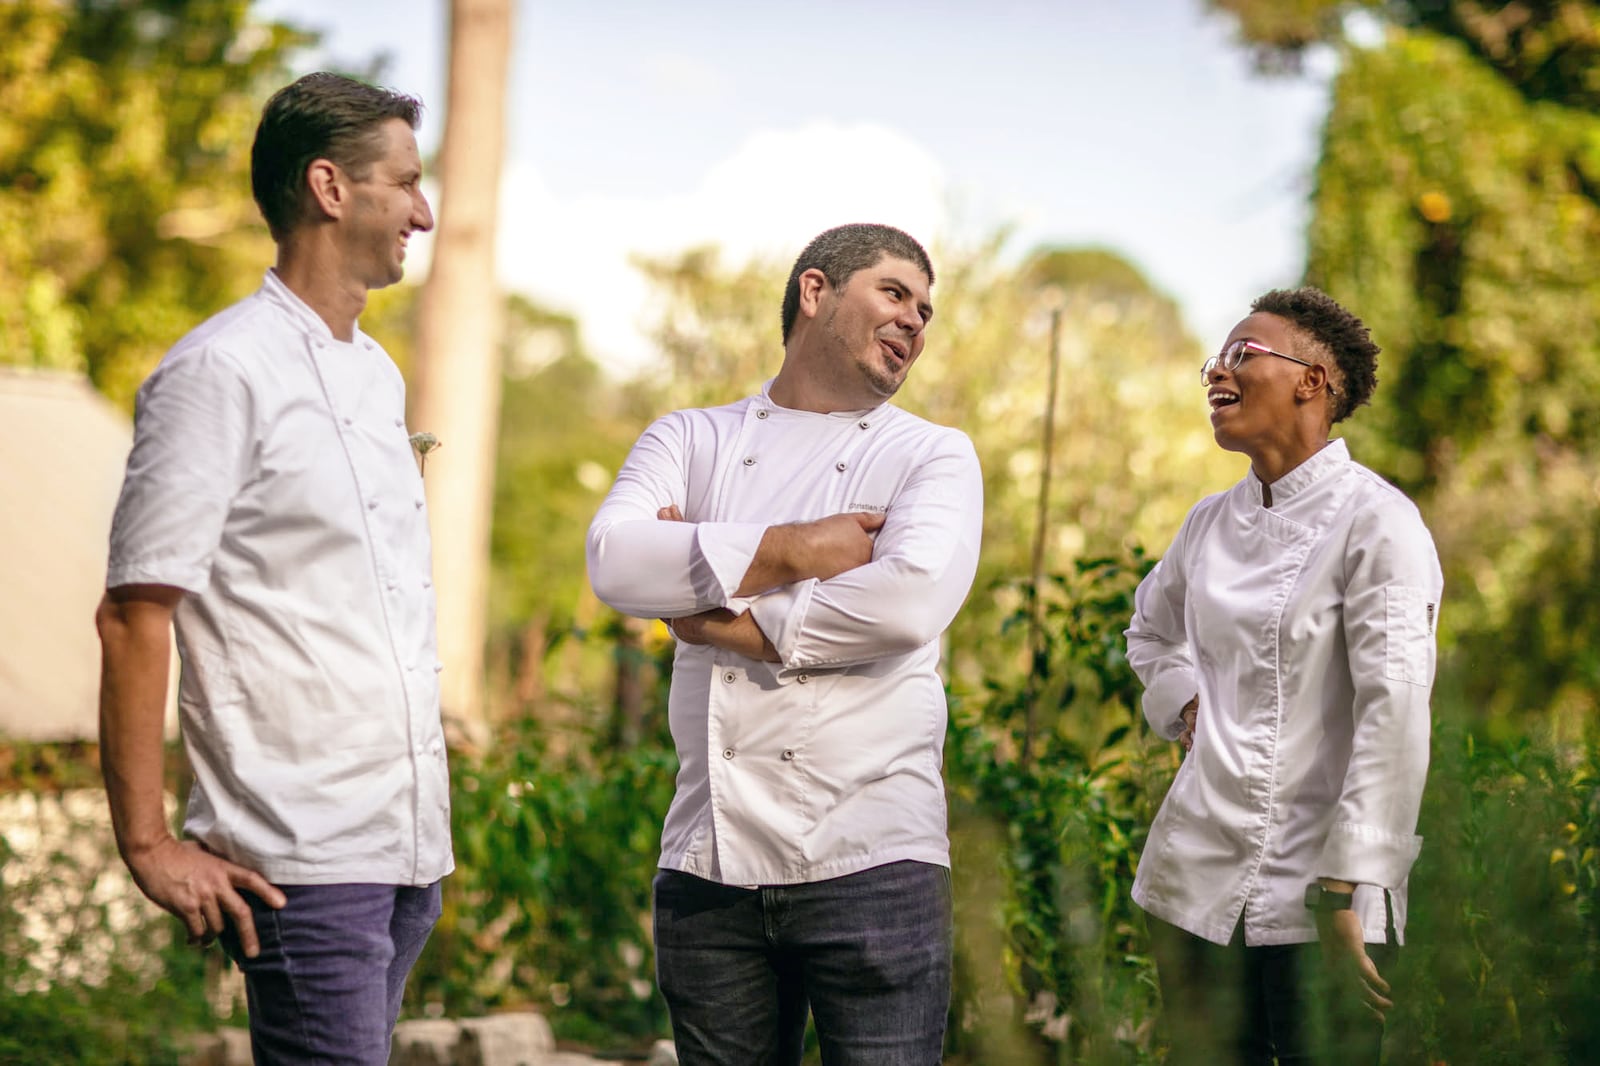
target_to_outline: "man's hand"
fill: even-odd
[[[1333,982],[1353,996],[1359,995],[1360,1001],[1380,1022],[1394,1003],[1387,997],[1390,989],[1366,951],[1363,928],[1360,919],[1353,910],[1336,910],[1317,913],[1318,932],[1325,963],[1330,969]]]
[[[163,799],[163,725],[170,658],[172,617],[185,592],[179,588],[157,585],[130,585],[108,590],[94,618],[102,643],[100,718],[101,764],[116,843],[138,886],[150,899],[184,921],[191,942],[207,943],[224,930],[224,913],[235,920],[243,951],[253,958],[260,950],[249,907],[234,889],[247,888],[275,908],[285,905],[285,896],[255,872],[237,866],[207,852],[196,843],[177,841],[168,830]]]
[[[714,646],[753,659],[775,662],[781,661],[776,650],[748,612],[736,615],[724,608],[716,608],[704,612],[675,619],[664,620],[679,641],[689,644]]]
[[[858,511],[840,513],[812,521],[770,526],[766,531],[754,558],[734,595],[741,597],[755,595],[780,586],[808,579],[826,580],[872,561],[874,546],[873,534],[883,526],[886,515]],[[676,504],[658,508],[657,519],[669,521],[685,521]]]
[[[1180,717],[1184,727],[1177,739],[1187,753],[1192,750],[1197,720],[1198,696],[1196,695],[1181,710]]]
[[[276,910],[288,902],[284,894],[256,872],[218,857],[192,841],[179,841],[169,835],[151,847],[126,855],[128,866],[143,894],[178,918],[186,927],[190,944],[210,944],[225,928],[225,922],[231,917],[245,955],[254,959],[259,953],[259,940],[249,905],[235,890],[247,889]]]
[[[883,526],[886,516],[867,512],[845,512],[812,521],[768,527],[748,570],[735,593],[739,596],[755,595],[777,587],[809,579],[826,580],[872,561],[874,546],[873,534]]]

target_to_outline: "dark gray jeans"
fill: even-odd
[[[244,958],[232,925],[220,940],[245,975],[253,1056],[256,1066],[323,1064],[343,1066],[385,1066],[408,975],[441,912],[440,885],[420,887],[361,884],[279,886],[289,899],[283,910],[273,910],[247,891],[240,893],[250,904],[262,951],[255,959]]]
[[[949,870],[920,862],[897,862],[826,881],[749,889],[718,884],[675,871],[661,870],[655,880],[655,940],[658,981],[670,1011],[681,1066],[791,1066],[800,1062],[807,1012],[813,1014],[824,1066],[936,1066],[941,1061],[951,982],[952,922]]]

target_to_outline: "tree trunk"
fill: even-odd
[[[440,187],[438,225],[430,274],[422,292],[411,429],[435,433],[441,444],[425,479],[433,541],[443,712],[469,723],[484,724],[483,673],[490,525],[501,384],[501,296],[495,275],[498,196],[504,147],[506,94],[513,0],[452,0],[446,125],[436,170]]]

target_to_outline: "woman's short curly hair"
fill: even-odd
[[[1308,287],[1272,290],[1257,298],[1251,306],[1252,312],[1273,314],[1289,322],[1327,357],[1335,363],[1339,377],[1332,421],[1337,423],[1368,402],[1376,386],[1376,357],[1381,349],[1371,340],[1369,330],[1359,319],[1318,288]]]

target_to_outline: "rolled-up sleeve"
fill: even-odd
[[[1359,517],[1352,527],[1346,556],[1345,635],[1354,690],[1352,751],[1333,822],[1317,871],[1319,875],[1395,888],[1405,880],[1422,844],[1415,832],[1429,757],[1430,719],[1429,702],[1435,667],[1435,634],[1443,580],[1433,542],[1419,516],[1407,505],[1375,508]]]
[[[981,541],[983,497],[982,476],[975,451],[966,435],[953,431],[940,436],[940,445],[919,465],[890,504],[870,562],[825,581],[803,581],[760,597],[750,608],[755,621],[774,646],[785,669],[855,665],[914,650],[941,636],[963,604],[975,575]]]
[[[757,523],[674,522],[658,519],[658,510],[671,504],[686,509],[689,450],[683,418],[675,414],[663,417],[650,426],[634,446],[589,528],[586,551],[589,579],[597,596],[614,609],[638,617],[679,617],[718,607],[744,608],[734,596],[756,554],[767,526]]]
[[[1175,740],[1182,731],[1181,710],[1198,693],[1198,682],[1186,634],[1185,612],[1187,588],[1183,555],[1187,520],[1163,559],[1145,577],[1135,592],[1135,613],[1125,634],[1129,663],[1144,686],[1142,710],[1153,731],[1165,739]]]
[[[171,352],[141,388],[137,395],[134,440],[111,529],[107,582],[109,588],[133,584],[161,584],[197,593],[209,584],[213,558],[220,543],[232,501],[244,483],[254,436],[255,408],[247,376],[232,357],[212,346],[200,345]]]

